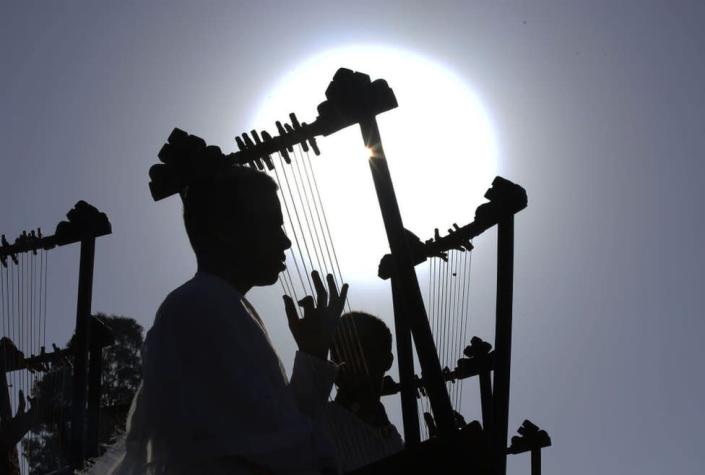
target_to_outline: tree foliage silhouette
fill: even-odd
[[[133,397],[141,381],[141,349],[143,341],[143,328],[134,319],[121,316],[98,314],[97,317],[112,330],[115,340],[114,344],[103,349],[103,364],[99,444],[109,444],[116,434],[125,429],[125,421]],[[44,400],[41,419],[22,442],[23,453],[29,463],[30,474],[44,474],[68,466],[68,458],[72,389],[71,368],[65,365],[55,365],[36,382],[33,388],[33,397],[37,400]],[[71,348],[74,342],[73,336],[67,346]]]

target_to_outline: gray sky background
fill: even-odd
[[[154,204],[148,194],[146,173],[169,132],[176,124],[232,151],[232,136],[257,124],[249,123],[262,96],[288,71],[319,50],[360,42],[404,48],[446,64],[472,85],[493,118],[500,150],[499,173],[523,185],[529,192],[530,207],[517,218],[515,323],[510,426],[515,429],[527,417],[549,431],[555,444],[544,452],[545,474],[697,474],[705,472],[702,431],[705,424],[703,282],[705,225],[700,187],[705,175],[705,4],[701,2],[546,2],[374,2],[362,0],[354,2],[111,2],[0,2],[0,139],[3,145],[0,180],[0,231],[13,238],[19,230],[41,225],[47,233],[79,198],[90,202],[109,214],[115,234],[98,242],[93,310],[132,316],[149,328],[155,310],[167,292],[186,280],[196,268],[180,223],[178,199]],[[73,327],[77,248],[51,256],[49,339],[63,345]],[[259,293],[260,308],[283,358],[290,363],[294,348],[280,311],[279,288]],[[491,273],[478,283],[479,307],[491,308],[492,257],[487,253],[476,264]],[[387,289],[371,282],[366,299],[388,313]],[[512,457],[511,474],[529,473],[528,456]],[[487,321],[474,333],[492,339]],[[399,420],[397,405],[389,403],[395,421]],[[466,404],[478,404],[471,389]]]

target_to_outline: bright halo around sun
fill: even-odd
[[[385,79],[396,95],[399,107],[376,117],[405,227],[424,240],[432,236],[435,227],[443,234],[454,223],[461,225],[472,221],[475,209],[496,173],[497,147],[491,122],[481,102],[468,85],[445,67],[426,58],[403,50],[374,46],[351,46],[327,51],[303,61],[266,92],[258,107],[252,124],[259,130],[276,131],[274,121],[288,121],[288,112],[295,112],[299,121],[312,122],[316,117],[316,106],[325,99],[325,91],[336,70],[343,67],[368,74],[373,79]],[[359,127],[354,126],[318,140],[321,156],[313,157],[317,179],[343,276],[350,282],[362,283],[377,280],[377,267],[380,259],[389,249],[367,159],[369,152],[364,146]]]

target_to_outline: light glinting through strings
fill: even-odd
[[[335,269],[338,271],[338,279],[334,278],[335,285],[338,292],[338,280],[342,283],[342,275],[335,250],[333,245],[329,227],[325,219],[325,233],[323,227],[323,222],[321,216],[325,217],[325,209],[321,200],[309,152],[305,151],[306,160],[304,160],[304,153],[301,147],[297,145],[297,150],[305,171],[308,185],[306,189],[311,193],[312,199],[318,220],[318,225],[325,245],[330,265],[329,272],[335,276]],[[357,344],[357,352],[362,362],[362,370],[369,375],[369,370],[363,348],[362,348],[355,320],[351,320],[352,341]],[[346,304],[349,312],[350,310],[349,301],[346,296]],[[334,262],[331,257],[336,257]],[[320,246],[320,239],[317,244]],[[330,241],[330,248],[327,246]],[[332,265],[335,261],[335,267]],[[314,197],[313,191],[316,192]],[[310,170],[310,178],[308,171]],[[330,251],[332,248],[332,256]]]
[[[302,180],[299,162],[301,160],[297,145],[295,148],[296,159],[292,160],[293,167],[291,167],[292,174],[294,181],[296,190],[304,219],[308,236],[312,244],[313,251],[313,256],[309,255],[310,263],[312,269],[318,269],[323,275],[327,274],[326,266],[322,263],[319,251],[320,243],[319,238],[311,220],[311,206],[308,200],[308,195],[304,188],[302,197],[303,180]],[[314,256],[316,260],[315,266],[312,260]],[[303,240],[307,241],[306,235]]]
[[[305,188],[305,182],[315,183],[315,176],[312,169],[307,171],[303,155],[298,146],[293,153],[294,165],[286,168],[282,155],[278,154],[279,167],[274,167],[274,177],[280,189],[280,197],[283,203],[287,219],[284,227],[296,246],[290,249],[289,256],[297,270],[303,294],[316,295],[309,276],[311,271],[316,268],[325,273],[332,273],[337,288],[342,280],[339,265],[334,266],[332,258],[335,253],[329,228],[324,228],[321,218],[324,214],[322,203],[317,201],[320,196],[320,192]],[[366,362],[360,354],[361,348],[355,351],[357,338],[350,334],[354,331],[346,327],[342,333],[341,344],[345,346],[342,350],[352,358],[354,362],[362,368],[366,369]],[[295,293],[296,285],[289,274],[289,289]],[[304,270],[304,276],[299,266],[299,259]],[[303,161],[304,169],[298,164]],[[304,284],[308,282],[308,290]],[[322,251],[327,245],[326,252]],[[325,260],[326,254],[330,259]]]
[[[356,322],[351,319],[351,325],[342,327],[341,335],[345,346],[345,350],[350,359],[354,359],[353,363],[358,367],[358,371],[362,371],[369,376],[369,371],[362,347],[360,343]],[[305,169],[306,163],[301,146],[296,146],[294,163],[301,176],[301,169],[298,162],[303,162]],[[317,202],[314,198],[313,205],[309,202],[305,205],[309,209],[313,223],[313,210],[310,208],[324,209],[322,201]],[[334,280],[337,290],[339,286],[338,281],[342,282],[342,275],[338,275],[336,279],[331,261],[330,270],[334,276]],[[320,238],[318,239],[319,234],[316,230],[316,246],[321,249],[321,254],[323,254]],[[313,194],[310,186],[311,180],[308,179],[309,186],[305,187],[304,194],[308,197],[306,188]],[[318,225],[320,228],[320,234],[324,234],[319,218]],[[328,227],[329,240],[332,242],[330,238],[330,230]],[[345,299],[349,309],[349,302]],[[303,178],[300,183],[303,187]],[[310,165],[310,155],[308,161]],[[317,211],[319,217],[321,213]],[[320,199],[320,192],[318,196]]]
[[[319,207],[320,209],[319,221],[325,228],[325,232],[323,232],[325,238],[326,248],[330,262],[334,263],[338,278],[339,278],[342,283],[342,274],[335,249],[331,237],[330,228],[328,224],[325,208],[323,207],[317,182],[309,152],[306,152],[306,159],[304,162],[305,166],[307,165],[310,171],[311,181],[314,184],[312,188],[315,192],[316,198],[319,205],[316,209],[318,214]],[[346,297],[346,304],[348,308],[348,311],[350,311],[349,301]],[[339,285],[336,279],[336,286]],[[330,243],[330,247],[328,247],[328,243]]]
[[[279,171],[274,167],[274,177],[280,189],[280,198],[286,211],[285,229],[293,241],[288,257],[294,262],[304,294],[309,293],[315,295],[314,288],[309,278],[310,271],[317,268],[320,272],[332,275],[336,291],[340,291],[340,285],[343,281],[338,260],[314,171],[309,153],[304,153],[298,145],[292,154],[293,164],[286,168],[282,155],[278,153]],[[350,325],[341,326],[336,351],[355,367],[369,375],[369,371],[360,341],[356,323],[353,318]],[[367,445],[360,439],[360,435],[344,431],[347,446],[359,455],[365,455]],[[287,265],[287,272],[280,276],[280,282],[285,293],[290,295],[297,286],[293,281]],[[306,276],[304,280],[297,261],[300,260]],[[349,298],[344,302],[350,310]],[[309,282],[308,293],[304,281]]]

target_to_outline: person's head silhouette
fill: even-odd
[[[381,319],[364,312],[355,311],[343,315],[338,325],[331,352],[331,359],[341,365],[336,383],[340,392],[355,393],[363,397],[380,398],[383,376],[391,367],[394,358],[392,352],[392,336],[388,327]]]
[[[244,295],[251,287],[273,284],[284,267],[285,250],[292,246],[283,229],[283,219],[275,182],[266,174],[247,167],[234,166],[209,180],[196,183],[190,186],[182,193],[184,221],[189,240],[197,258],[199,270],[211,272],[229,281]]]

